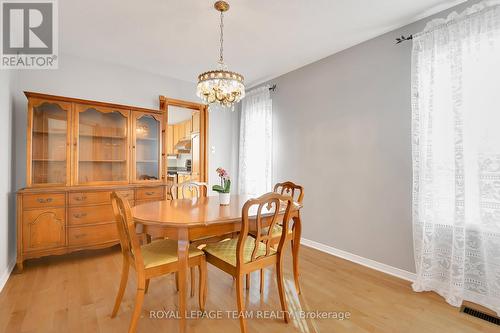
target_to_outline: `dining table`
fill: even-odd
[[[179,199],[158,201],[140,204],[132,208],[132,213],[135,223],[142,225],[142,232],[153,237],[166,237],[177,241],[177,250],[179,266],[178,279],[178,286],[179,332],[185,333],[187,329],[186,312],[187,308],[188,264],[188,251],[190,243],[202,239],[208,239],[239,232],[241,227],[243,206],[247,201],[256,196],[242,195],[232,195],[229,205],[221,205],[217,196],[211,196],[186,199]],[[292,244],[293,258],[293,269],[296,286],[298,291],[298,255],[300,246],[301,230],[300,210],[303,205],[294,202],[290,212],[290,218],[293,222],[293,240]],[[249,217],[255,216],[257,211],[250,210]],[[282,207],[283,215],[285,207]]]

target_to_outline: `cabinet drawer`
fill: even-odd
[[[24,251],[37,250],[41,250],[60,247],[65,245],[65,208],[46,208],[44,209],[40,209],[24,211],[22,214],[22,218],[23,224],[22,229],[23,247]]]
[[[65,206],[65,195],[62,193],[42,193],[40,194],[27,194],[23,196],[23,208],[41,208],[46,207]]]
[[[119,241],[118,232],[115,223],[106,224],[95,226],[90,226],[72,227],[68,228],[69,246],[83,246],[100,244],[113,241]]]
[[[69,201],[70,201],[70,205],[76,206],[77,205],[102,204],[110,203],[110,199],[111,191],[102,191],[98,192],[83,192],[71,193]],[[124,197],[129,200],[134,200],[134,190],[123,190],[116,192]]]
[[[98,223],[110,222],[114,222],[114,216],[113,211],[111,205],[99,205],[97,206],[73,207],[69,208],[69,225],[93,224]]]
[[[70,205],[82,205],[95,204],[110,203],[110,196],[111,192],[107,191],[102,191],[100,192],[82,192],[70,193],[69,198]]]
[[[164,195],[164,188],[162,187],[152,187],[150,188],[140,188],[136,190],[136,200],[143,200],[156,199],[160,200],[163,199]]]

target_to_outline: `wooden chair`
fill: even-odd
[[[115,317],[118,311],[126,288],[130,265],[136,271],[137,279],[137,288],[134,308],[129,328],[129,333],[135,332],[140,315],[145,293],[147,293],[150,279],[178,271],[179,267],[177,253],[177,242],[173,240],[156,240],[150,243],[140,246],[128,201],[114,191],[111,195],[112,205],[120,239],[123,261],[123,266],[120,284],[111,317]],[[206,295],[206,286],[207,270],[205,257],[202,251],[194,247],[190,247],[189,252],[189,266],[192,267],[198,266],[200,272],[199,287],[199,305],[201,310],[204,310]]]
[[[279,295],[285,322],[289,321],[284,289],[283,272],[283,249],[288,231],[288,223],[283,224],[281,240],[277,249],[273,249],[271,242],[273,237],[270,231],[274,229],[283,210],[282,202],[285,206],[283,221],[289,221],[290,211],[292,203],[291,197],[287,197],[274,193],[268,193],[256,199],[252,199],[246,202],[242,209],[242,226],[238,237],[217,243],[209,244],[203,249],[206,254],[207,261],[235,278],[236,282],[237,305],[240,314],[244,312],[243,292],[242,287],[244,277],[254,271],[260,270],[269,266],[275,265],[276,269]],[[241,333],[247,333],[245,316],[239,315]],[[255,239],[249,235],[250,226],[257,230]],[[249,212],[252,208],[255,218],[249,219]]]
[[[171,185],[169,192],[170,197],[172,200],[177,199],[206,197],[208,192],[207,190],[207,186],[205,183],[197,182],[186,182],[178,184],[176,183]],[[194,296],[195,282],[195,274],[193,266],[190,271],[191,285],[191,296]],[[178,276],[176,273],[176,285],[178,291]],[[200,245],[196,242],[190,243],[195,246],[195,247]]]
[[[206,197],[208,193],[207,184],[200,182],[185,182],[180,184],[174,184],[170,187],[169,194],[171,199],[178,199],[193,198]],[[230,235],[225,235],[195,240],[191,242],[191,245],[198,247],[203,246],[209,243],[217,242],[234,236],[233,234],[228,234]],[[195,275],[194,268],[191,268],[191,296],[194,296],[195,282]],[[177,280],[177,274],[176,276],[176,282]]]
[[[292,197],[295,202],[302,204],[304,195],[304,191],[302,186],[289,181],[275,184],[273,192],[283,195]],[[296,223],[301,223],[300,214],[298,218],[293,224],[292,228],[289,228],[287,235],[287,239],[291,242],[293,262],[294,281],[298,295],[301,293],[299,279],[299,274],[298,257],[299,259],[298,249],[294,251],[293,245],[294,233],[297,227],[302,227]],[[280,240],[282,232],[282,228],[281,224],[277,224],[274,228],[271,242],[272,246],[276,246]],[[265,276],[263,269],[260,272],[260,292],[263,293],[264,289]],[[247,289],[249,282],[249,278],[247,278]]]
[[[289,181],[281,183],[279,183],[275,184],[273,191],[273,192],[278,193],[282,195],[291,196],[296,203],[302,204],[304,195],[304,191],[302,186]]]
[[[173,184],[170,188],[170,195],[171,199],[179,199],[197,197],[206,197],[208,192],[207,191],[207,186],[205,183],[195,182],[185,182],[180,184]]]

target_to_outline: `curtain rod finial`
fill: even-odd
[[[399,44],[405,41],[408,41],[413,39],[413,35],[410,34],[410,35],[406,37],[403,35],[401,35],[401,37],[396,38],[396,44]]]

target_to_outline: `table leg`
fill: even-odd
[[[187,283],[188,269],[188,252],[189,246],[188,229],[179,229],[178,234],[178,252],[179,270],[178,274],[179,302],[179,314],[180,318],[179,323],[179,332],[185,333],[187,329],[186,315],[187,299],[187,289],[188,281]]]
[[[296,290],[299,295],[301,292],[299,281],[299,254],[301,235],[301,222],[300,213],[297,213],[297,215],[293,217],[294,225],[294,235],[292,247],[293,267],[293,271]]]

